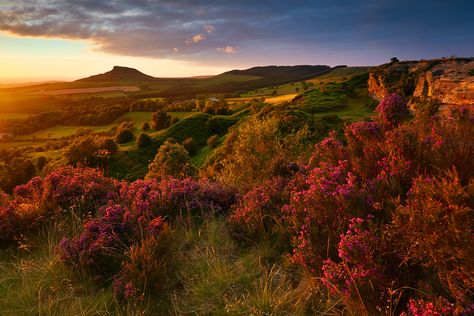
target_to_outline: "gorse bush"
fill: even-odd
[[[188,151],[180,144],[167,141],[165,141],[158,150],[154,159],[149,165],[148,170],[147,178],[159,178],[169,176],[180,178],[184,178],[195,175],[196,171],[194,167],[191,163]]]
[[[306,136],[306,130],[304,129],[293,134],[280,136],[278,131],[280,122],[277,118],[265,118],[263,119],[253,118],[243,123],[239,128],[238,131],[229,135],[217,154],[215,160],[210,166],[216,174],[217,179],[224,183],[236,186],[242,189],[249,189],[269,178],[288,173],[288,164],[297,159],[306,146],[300,141]]]

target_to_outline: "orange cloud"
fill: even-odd
[[[197,34],[193,36],[185,41],[185,43],[189,45],[189,44],[196,43],[200,42],[206,39],[206,36],[202,34]]]
[[[239,48],[240,47],[229,46],[228,46],[221,48],[217,48],[217,51],[222,52],[226,54],[236,54]]]

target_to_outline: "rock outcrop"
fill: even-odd
[[[379,99],[383,98],[386,94],[394,92],[405,96],[411,99],[435,101],[441,104],[466,105],[474,105],[474,58],[466,59],[443,59],[427,61],[411,62],[400,62],[383,65],[375,68],[370,72],[368,84],[369,91],[375,98]]]

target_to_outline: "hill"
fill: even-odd
[[[133,68],[118,66],[114,66],[112,70],[102,74],[95,75],[85,78],[74,81],[77,82],[111,82],[109,83],[118,82],[143,82],[156,81],[157,78],[147,75]]]

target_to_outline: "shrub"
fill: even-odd
[[[13,199],[9,198],[5,200],[5,196],[0,196],[0,221],[4,226],[0,233],[0,239],[11,239],[21,234],[31,233],[33,229],[46,220],[60,216],[66,216],[72,213],[76,217],[82,217],[96,211],[96,209],[106,203],[109,198],[113,196],[117,184],[111,179],[103,177],[101,172],[96,169],[64,167],[49,174],[44,178],[35,177],[26,184],[15,187]]]
[[[36,172],[35,166],[31,160],[18,157],[16,157],[9,161],[4,164],[0,164],[0,190],[4,190],[9,193],[10,193],[14,190],[15,186],[25,183],[35,176]]]
[[[407,114],[404,103],[398,97],[390,96],[379,105],[374,121],[351,123],[344,128],[344,137],[340,140],[335,132],[316,146],[308,165],[300,165],[287,181],[286,190],[288,197],[279,200],[282,196],[271,181],[256,186],[245,194],[230,218],[235,225],[254,234],[268,235],[268,231],[277,231],[281,222],[289,227],[278,231],[292,242],[292,261],[322,280],[332,293],[343,298],[350,310],[369,314],[402,312],[407,303],[417,306],[421,292],[433,297],[443,296],[456,301],[456,315],[469,308],[472,301],[474,262],[470,243],[473,226],[472,218],[473,202],[473,143],[466,136],[474,133],[472,110],[462,107],[448,109],[445,117],[419,117],[406,122]],[[258,141],[246,148],[247,164],[259,169],[252,161],[254,152],[268,140],[245,126],[245,137],[257,135]],[[437,303],[419,303],[427,310],[439,311]],[[242,164],[235,173],[236,179],[249,167]],[[238,136],[232,136],[232,151],[239,147]],[[408,311],[417,316],[416,308]],[[221,149],[231,145],[226,143]]]
[[[141,133],[137,136],[136,141],[138,148],[145,148],[149,146],[152,142],[152,138],[147,134],[145,133]]]
[[[444,316],[467,315],[471,315],[474,311],[474,307],[462,308],[457,307],[452,303],[442,297],[438,297],[432,301],[426,301],[422,299],[415,300],[411,298],[407,306],[407,312],[403,312],[400,316],[416,316],[421,315]]]
[[[280,177],[276,177],[268,180],[257,186],[243,196],[229,218],[231,222],[246,228],[244,229],[252,234],[262,233],[265,234],[278,232],[283,233],[287,232],[287,229],[281,229],[285,224],[282,213],[282,207],[287,203],[289,198],[287,188],[288,180]]]
[[[420,177],[415,179],[405,204],[398,204],[394,216],[392,226],[392,234],[397,235],[396,243],[404,261],[413,264],[420,264],[433,275],[432,280],[438,282],[440,287],[446,288],[452,297],[464,302],[470,298],[465,296],[474,289],[474,279],[472,275],[474,264],[471,235],[474,228],[474,181],[463,187],[456,172],[449,172],[444,178]]]
[[[196,175],[196,171],[190,160],[189,154],[182,145],[165,141],[159,148],[155,157],[148,167],[148,171],[147,178],[160,178],[168,176],[173,176],[179,178],[183,178]]]
[[[88,137],[76,139],[70,146],[66,149],[65,156],[70,164],[75,165],[81,164],[87,166],[96,166],[100,165],[101,161],[99,154],[99,150],[107,150],[109,155],[113,155],[118,149],[117,144],[114,139],[105,137],[100,137],[88,136]]]
[[[231,132],[217,154],[222,156],[215,157],[214,165],[217,178],[224,183],[236,186],[243,190],[249,189],[269,178],[280,175],[284,175],[288,173],[287,165],[297,158],[305,147],[301,140],[305,135],[305,130],[301,131],[289,136],[279,137],[278,129],[280,121],[276,118],[266,118],[262,119],[252,118],[239,126],[235,133]]]
[[[171,117],[170,124],[171,125],[175,124],[176,123],[180,120],[178,117]]]
[[[128,128],[122,128],[118,130],[115,137],[117,143],[121,144],[129,142],[135,138],[134,135],[133,130]]]
[[[408,110],[406,101],[404,100],[396,94],[389,94],[382,100],[376,108],[375,111],[377,113],[378,117],[382,123],[389,127],[396,126],[410,115]]]
[[[151,124],[154,130],[160,130],[168,128],[171,124],[171,117],[167,112],[163,111],[158,111],[153,114]]]
[[[162,292],[168,288],[173,284],[173,270],[177,264],[173,244],[176,240],[166,223],[159,217],[151,222],[149,226],[152,232],[148,237],[140,240],[138,244],[131,246],[123,262],[121,270],[118,274],[114,276],[113,287],[115,295],[130,300],[143,301],[145,294],[151,295]]]
[[[59,243],[58,251],[62,260],[66,263],[94,277],[94,280],[106,283],[113,278],[116,295],[129,299],[141,299],[144,293],[158,291],[166,287],[172,267],[175,265],[172,244],[174,239],[164,219],[169,218],[176,220],[192,215],[221,212],[229,208],[235,202],[235,192],[218,184],[204,180],[199,182],[188,178],[182,180],[167,178],[160,181],[153,179],[136,181],[132,183],[123,183],[118,193],[110,196],[109,203],[100,208],[97,217],[86,222],[79,234],[71,238],[65,238]]]
[[[146,131],[150,129],[150,124],[148,122],[144,122],[141,126],[141,130],[144,131]]]

